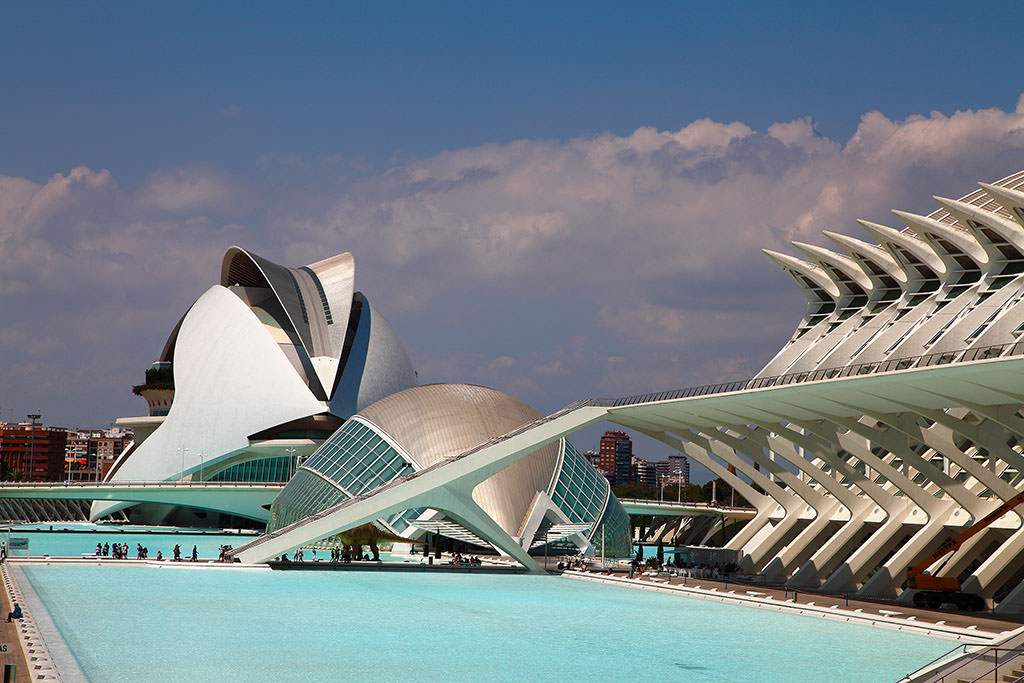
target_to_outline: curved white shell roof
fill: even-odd
[[[174,398],[164,422],[122,460],[107,478],[113,481],[176,479],[218,469],[216,465],[251,448],[251,436],[293,421],[328,412],[343,419],[383,396],[415,385],[416,377],[404,345],[380,313],[354,290],[354,261],[346,252],[303,268],[286,268],[234,246],[224,255],[220,283],[207,290],[185,314],[166,344],[161,359],[173,362]],[[93,508],[93,519],[113,511],[123,504],[98,502]]]
[[[416,387],[389,396],[362,410],[359,415],[374,424],[405,449],[420,467],[425,467],[542,417],[540,413],[519,400],[490,388],[463,384],[435,384]],[[518,536],[537,492],[547,490],[558,458],[559,445],[554,441],[482,482],[473,490],[473,499],[512,536]]]

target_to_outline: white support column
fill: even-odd
[[[786,583],[790,586],[812,588],[818,588],[826,576],[834,570],[838,564],[836,557],[847,549],[849,545],[864,528],[866,520],[872,514],[872,506],[862,509],[836,532],[827,539],[798,569]]]
[[[947,534],[946,525],[954,510],[950,509],[946,515],[936,515],[867,580],[857,593],[859,595],[879,597],[896,597],[899,585],[906,579],[906,570],[921,553],[925,552],[938,537]]]

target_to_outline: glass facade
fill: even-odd
[[[347,499],[375,489],[412,470],[412,461],[401,453],[368,424],[358,418],[351,418],[317,449],[301,466],[294,477],[272,504],[268,531],[272,531]],[[397,514],[385,520],[399,533],[408,527],[408,522],[421,514],[422,508]]]
[[[303,467],[313,470],[335,483],[350,496],[357,496],[391,481],[412,463],[368,425],[357,418],[348,421],[304,462]]]
[[[254,482],[263,483],[288,482],[294,472],[293,458],[288,456],[264,458],[247,461],[233,465],[215,474],[206,480],[210,481],[233,482]]]
[[[609,487],[607,481],[578,451],[568,440],[563,440],[564,448],[561,466],[551,497],[572,523],[589,523],[597,520],[608,496]]]
[[[275,499],[271,506],[271,513],[267,528],[269,532],[293,523],[343,501],[348,496],[316,474],[300,468],[285,488]]]
[[[412,458],[380,433],[377,428],[360,416],[355,416],[347,421],[305,461],[272,504],[268,531],[274,531],[351,498],[373,490],[412,470]],[[607,481],[571,443],[563,439],[560,457],[548,494],[573,524],[592,524],[585,534],[592,542],[595,553],[600,554],[603,542],[605,557],[624,557],[630,555],[629,518],[611,492]],[[425,509],[418,508],[401,512],[383,520],[400,535]],[[330,538],[320,543],[331,544]]]
[[[595,528],[590,538],[597,556],[601,556],[603,543],[603,553],[605,557],[628,557],[632,555],[631,529],[630,518],[615,496],[611,496],[600,522]]]
[[[587,534],[597,554],[601,553],[602,538],[605,557],[625,557],[630,555],[631,550],[629,517],[618,501],[611,493],[607,479],[567,440],[563,440],[564,446],[559,470],[550,496],[572,523],[595,523]]]

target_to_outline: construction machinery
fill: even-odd
[[[1019,493],[1006,501],[976,523],[942,544],[930,555],[907,569],[907,588],[918,590],[913,596],[914,605],[920,607],[937,608],[946,603],[955,604],[958,609],[977,611],[985,608],[985,600],[976,594],[962,592],[961,580],[957,577],[938,577],[926,573],[927,568],[946,555],[955,552],[968,540],[988,527],[998,519],[1024,502],[1024,493]]]

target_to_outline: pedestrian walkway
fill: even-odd
[[[19,635],[18,629],[19,625],[18,621],[6,622],[6,615],[14,608],[8,590],[0,590],[0,632],[0,644],[6,645],[6,652],[0,652],[0,677],[2,677],[4,666],[12,663],[16,668],[14,683],[30,683],[32,679]]]
[[[630,577],[628,572],[618,571],[609,574],[597,572],[565,571],[564,576],[601,580],[605,579],[642,588],[676,590],[698,597],[816,615],[905,630],[915,630],[960,640],[975,640],[979,643],[990,642],[1004,637],[1010,632],[1024,627],[1024,615],[996,615],[989,612],[960,612],[952,610],[918,608],[909,603],[789,589],[785,587],[758,585],[750,583],[672,575],[666,572],[654,572]]]
[[[714,588],[720,591],[732,590],[736,593],[784,601],[791,600],[796,604],[855,610],[890,617],[910,618],[935,622],[941,621],[947,625],[962,628],[975,628],[990,632],[1010,631],[1024,626],[1024,615],[997,615],[990,612],[963,612],[950,609],[929,609],[916,607],[911,603],[880,599],[865,599],[859,597],[790,589],[784,587],[766,586],[715,579],[700,579],[669,576],[662,573],[644,577],[644,581],[663,581],[672,585],[699,585],[705,588]]]

